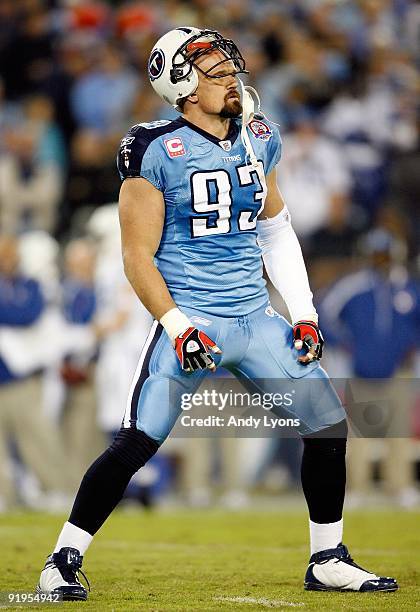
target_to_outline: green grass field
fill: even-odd
[[[420,513],[379,511],[347,513],[346,522],[346,541],[358,563],[376,572],[398,577],[401,590],[390,594],[354,594],[308,593],[303,591],[302,583],[308,557],[306,515],[301,511],[228,513],[220,511],[181,511],[148,513],[116,512],[99,534],[85,559],[84,567],[93,588],[88,602],[59,604],[58,609],[109,611],[147,610],[151,611],[226,610],[249,611],[269,608],[315,610],[373,610],[411,611],[420,606]],[[34,512],[0,516],[1,593],[19,591],[31,592],[36,584],[40,569],[55,540],[64,519]],[[57,607],[24,605],[20,609],[27,610]]]

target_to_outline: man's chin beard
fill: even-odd
[[[242,112],[242,106],[239,100],[235,98],[231,101],[225,102],[225,104],[221,110],[219,114],[221,118],[236,118],[240,116]]]

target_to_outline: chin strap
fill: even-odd
[[[244,85],[241,79],[237,78],[240,85],[242,102],[242,116],[241,139],[251,163],[255,167],[257,167],[258,163],[248,132],[247,127],[249,123],[255,115],[255,101],[251,94],[254,94],[258,105],[258,114],[261,114],[260,107],[260,99],[258,94],[253,87]]]
[[[254,167],[258,165],[258,161],[255,155],[248,132],[247,127],[254,117],[259,120],[268,120],[261,108],[261,101],[258,93],[254,87],[243,84],[242,80],[238,78],[241,92],[242,110],[241,140],[246,149],[247,155],[249,156],[251,163]],[[270,122],[280,127],[276,122],[270,120]],[[257,104],[257,111],[255,111],[255,104]]]

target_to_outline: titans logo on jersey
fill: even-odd
[[[122,140],[118,158],[118,167],[122,181],[128,177],[143,177],[163,193],[166,209],[163,234],[156,258],[156,262],[174,300],[180,307],[184,306],[219,315],[237,316],[250,313],[268,302],[268,296],[262,273],[261,251],[257,244],[256,220],[263,208],[267,191],[265,177],[278,162],[281,154],[281,142],[277,127],[265,122],[264,138],[257,138],[255,131],[250,130],[255,153],[259,161],[257,168],[250,164],[240,137],[239,121],[232,120],[227,138],[220,140],[180,117],[173,121],[158,121],[133,126]]]

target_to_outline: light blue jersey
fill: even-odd
[[[122,179],[129,177],[144,177],[163,193],[166,208],[163,235],[156,256],[156,263],[176,304],[181,307],[198,309],[203,312],[220,316],[239,316],[248,314],[268,304],[268,294],[262,272],[261,252],[257,242],[256,220],[263,207],[267,189],[265,178],[278,162],[281,154],[281,141],[277,128],[266,121],[251,121],[248,131],[259,163],[257,169],[250,164],[240,137],[240,122],[232,119],[226,139],[222,141],[180,117],[173,121],[159,121],[133,126],[122,140],[118,158],[118,167]]]
[[[257,242],[256,220],[263,206],[267,188],[265,178],[278,162],[282,150],[278,129],[265,122],[253,120],[248,130],[259,165],[255,168],[247,162],[245,148],[241,142],[239,122],[233,119],[226,140],[220,141],[180,117],[176,120],[135,125],[122,141],[118,161],[121,177],[144,177],[163,193],[166,209],[162,239],[156,257],[156,262],[173,298],[195,325],[211,337],[222,350],[222,354],[214,356],[216,365],[226,368],[257,391],[272,393],[283,389],[284,381],[306,379],[299,387],[294,405],[284,414],[299,420],[298,433],[306,436],[344,420],[344,411],[322,368],[317,361],[305,366],[298,362],[299,352],[294,348],[292,327],[269,306],[268,295],[262,273],[262,257]],[[181,395],[196,390],[210,370],[199,370],[190,375],[182,370],[179,360],[162,325],[155,321],[142,351],[128,399],[122,427],[139,429],[161,444],[169,434],[182,410]],[[318,393],[313,392],[314,383]]]

